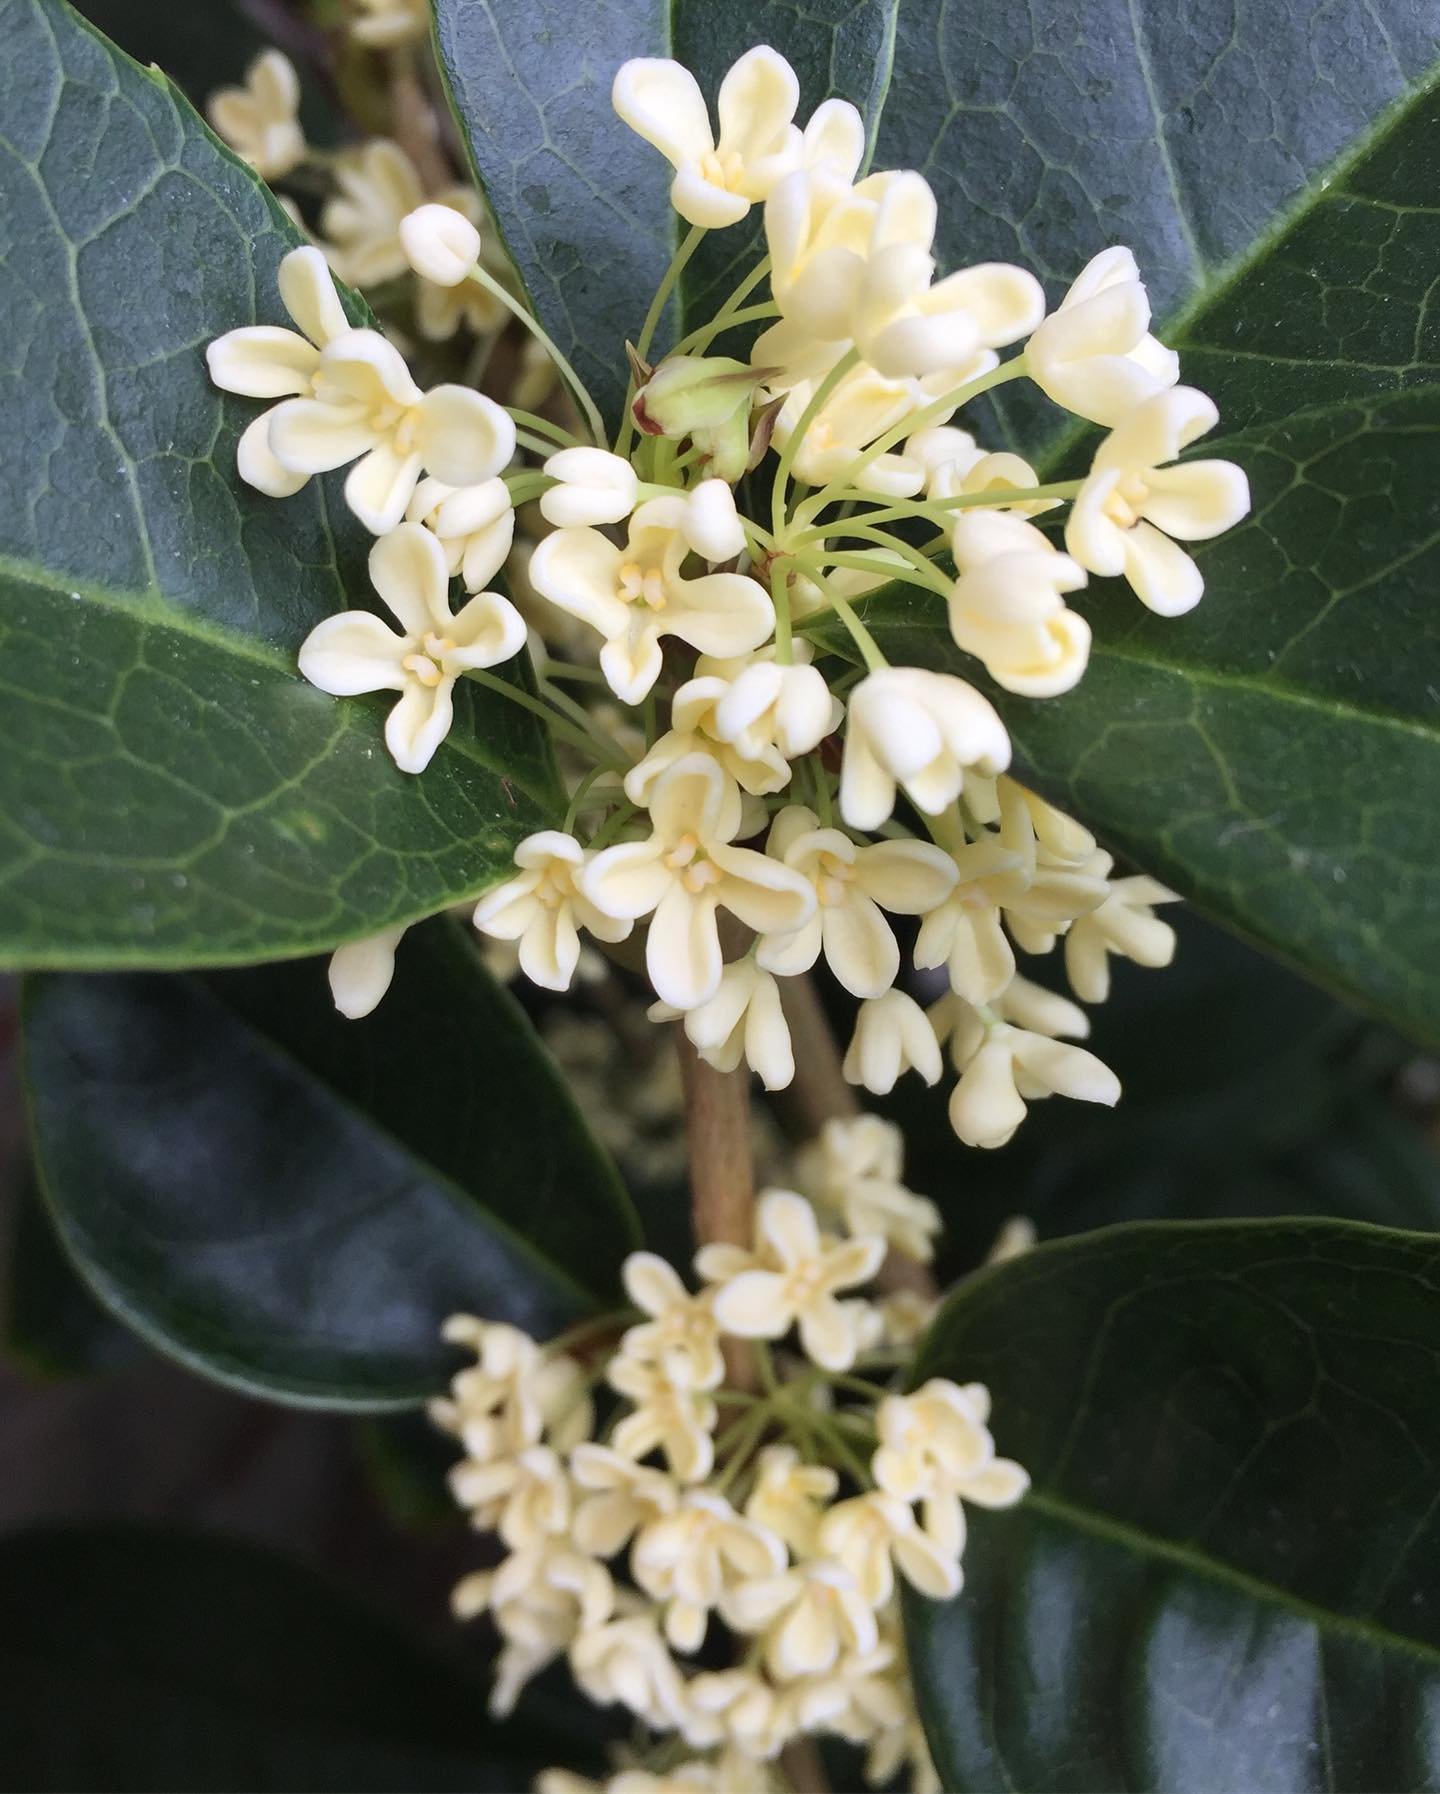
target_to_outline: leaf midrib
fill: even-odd
[[[1431,1669],[1440,1672],[1440,1648],[1389,1629],[1379,1622],[1321,1607],[1272,1582],[1235,1567],[1192,1545],[1183,1544],[1085,1507],[1051,1491],[1033,1488],[1027,1495],[1019,1512],[1026,1508],[1147,1557],[1163,1561],[1206,1580],[1280,1608],[1328,1632],[1415,1657]]]
[[[88,580],[66,577],[33,563],[0,554],[0,576],[54,597],[79,598],[135,622],[168,631],[284,676],[292,685],[305,686],[293,659],[259,641],[225,629],[167,602],[161,591],[125,592],[107,589]],[[493,774],[503,774],[512,786],[524,793],[544,816],[550,813],[551,797],[536,790],[507,763],[487,757],[479,738],[451,731],[439,751],[457,753]],[[365,693],[357,700],[332,700],[336,703],[357,701],[374,712],[384,707],[382,697]]]

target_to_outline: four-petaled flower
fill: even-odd
[[[528,837],[514,850],[518,874],[482,896],[472,916],[476,928],[495,939],[519,941],[520,966],[531,981],[549,990],[568,991],[580,957],[580,928],[611,944],[626,939],[634,923],[616,919],[598,910],[577,887],[577,876],[587,861],[587,852],[574,837],[557,830],[544,830]]]
[[[507,598],[487,591],[471,598],[456,615],[450,612],[445,556],[436,538],[418,524],[402,524],[374,544],[369,561],[371,583],[402,626],[398,632],[369,611],[352,611],[326,618],[312,630],[298,653],[300,672],[320,689],[336,696],[393,689],[401,694],[386,722],[385,742],[401,771],[423,772],[452,724],[454,681],[467,670],[493,666],[514,656],[525,643],[525,623]]]

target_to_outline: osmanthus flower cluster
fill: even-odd
[[[477,1528],[497,1534],[504,1553],[496,1568],[467,1575],[454,1592],[459,1616],[489,1615],[501,1641],[491,1706],[507,1713],[528,1680],[560,1656],[591,1700],[627,1710],[649,1736],[640,1760],[609,1785],[616,1789],[682,1786],[728,1791],[777,1786],[775,1759],[799,1737],[832,1735],[864,1748],[868,1780],[879,1786],[907,1767],[913,1788],[936,1787],[906,1677],[896,1595],[902,1582],[935,1600],[960,1590],[968,1504],[1007,1507],[1028,1487],[1024,1470],[995,1452],[985,1388],[933,1378],[907,1394],[892,1385],[918,1318],[904,1298],[877,1303],[863,1293],[886,1253],[883,1236],[851,1225],[869,1213],[928,1206],[898,1185],[898,1141],[884,1123],[866,1117],[820,1146],[836,1233],[823,1228],[811,1203],[793,1190],[762,1194],[750,1247],[704,1246],[695,1257],[696,1291],[655,1254],[633,1253],[623,1271],[633,1311],[596,1319],[544,1347],[508,1325],[454,1317],[447,1336],[476,1353],[433,1415],[464,1447],[450,1486]],[[725,1350],[741,1346],[757,1363],[751,1388],[727,1387]],[[541,1794],[565,1794],[589,1785],[560,1770],[540,1778]],[[847,1155],[856,1167],[836,1182]]]

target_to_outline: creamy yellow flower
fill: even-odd
[[[1150,969],[1169,965],[1176,945],[1173,927],[1153,915],[1153,906],[1178,900],[1177,894],[1147,876],[1133,876],[1112,882],[1106,901],[1074,923],[1065,936],[1065,970],[1072,988],[1085,1002],[1104,1002],[1110,989],[1109,958],[1113,953]]]
[[[948,854],[928,843],[908,839],[859,845],[838,828],[822,828],[814,811],[792,804],[775,816],[766,851],[809,882],[816,895],[816,911],[805,925],[777,938],[763,937],[757,951],[758,964],[784,977],[808,972],[822,952],[838,981],[856,997],[877,997],[890,988],[899,970],[899,947],[881,906],[897,914],[920,915],[942,903],[953,888],[957,874]]]
[[[678,1386],[704,1390],[717,1388],[724,1379],[724,1365],[710,1292],[690,1293],[670,1263],[652,1252],[635,1252],[627,1256],[621,1273],[628,1297],[651,1319],[628,1329],[621,1339],[620,1350],[633,1360],[660,1365],[669,1379]]]
[[[739,655],[759,646],[769,635],[775,621],[770,596],[754,578],[722,571],[688,578],[681,571],[690,546],[682,530],[686,501],[663,496],[641,505],[630,519],[627,545],[623,550],[593,527],[558,528],[537,546],[528,569],[532,584],[546,599],[593,627],[604,639],[599,661],[614,694],[627,704],[639,704],[653,687],[662,665],[661,638],[672,634],[706,654]]]
[[[610,1387],[630,1400],[634,1409],[618,1422],[611,1440],[618,1453],[639,1461],[658,1449],[663,1453],[671,1473],[685,1484],[703,1481],[710,1474],[714,1460],[712,1433],[717,1419],[717,1406],[708,1394],[674,1382],[660,1366],[622,1355],[612,1360],[606,1372]]]
[[[638,1529],[650,1520],[674,1510],[681,1493],[671,1476],[602,1445],[588,1441],[575,1446],[570,1458],[571,1473],[578,1490],[572,1525],[574,1544],[592,1556],[608,1558],[621,1551]]]
[[[1004,689],[1029,697],[1048,697],[1073,688],[1085,671],[1092,637],[1087,621],[1066,607],[1062,595],[1084,587],[1086,572],[1068,555],[1059,553],[1048,537],[1020,516],[977,511],[959,515],[952,532],[952,548],[958,576],[948,605],[950,631],[958,647],[980,659],[990,676]]]
[[[272,459],[301,485],[308,476],[355,462],[344,486],[347,504],[374,535],[393,531],[404,515],[424,469],[452,486],[472,486],[496,476],[515,452],[514,424],[502,407],[482,395],[458,385],[441,385],[424,394],[416,385],[397,349],[376,331],[355,328],[329,340],[302,396],[284,400],[269,414],[267,437]]]
[[[1131,250],[1116,246],[1092,258],[1054,312],[1037,326],[1025,349],[1029,376],[1053,401],[1094,422],[1111,426],[1155,393],[1177,382],[1179,358],[1148,333],[1150,305]]]
[[[580,1632],[570,1650],[570,1663],[577,1684],[597,1705],[621,1704],[656,1730],[677,1730],[685,1717],[684,1681],[651,1613],[624,1616]]]
[[[276,272],[280,298],[299,331],[266,325],[248,326],[227,333],[208,344],[206,355],[211,380],[223,390],[255,398],[273,399],[312,394],[319,373],[323,348],[352,329],[320,250],[307,245],[287,253]],[[242,435],[237,450],[237,469],[242,479],[271,497],[285,497],[300,491],[309,476],[280,465],[269,448],[269,429],[276,407],[255,418]]]
[[[924,406],[927,397],[913,380],[889,379],[862,363],[843,376],[807,426],[793,458],[795,477],[815,486],[845,479],[859,452],[887,430]],[[913,497],[923,487],[924,471],[918,462],[891,450],[869,460],[862,477],[867,490],[898,498]],[[775,422],[773,440],[777,448],[786,449],[831,363],[823,361],[813,375],[796,379],[785,388],[777,381],[773,390],[787,392]],[[796,343],[779,325],[758,340],[751,354],[756,365],[795,366]]]
[[[1249,484],[1241,468],[1221,459],[1170,465],[1186,446],[1215,426],[1219,414],[1211,400],[1193,388],[1179,387],[1148,399],[1120,421],[1098,448],[1092,467],[1072,505],[1065,533],[1066,547],[1077,562],[1096,574],[1125,577],[1147,608],[1169,617],[1191,609],[1203,594],[1203,579],[1192,558],[1170,538],[1189,541],[1213,538],[1240,520],[1249,509]]]
[[[397,227],[402,249],[410,268],[422,278],[442,287],[454,287],[464,282],[480,260],[481,238],[476,224],[468,212],[443,203],[427,202],[403,215]]]
[[[821,1559],[800,1564],[777,1576],[745,1582],[727,1596],[723,1612],[732,1628],[746,1634],[764,1633],[764,1662],[772,1675],[781,1681],[830,1673],[845,1653],[874,1650],[879,1635],[875,1614],[850,1572],[833,1560]]]
[[[538,504],[543,516],[557,527],[583,527],[623,521],[630,516],[636,506],[639,481],[631,462],[604,449],[590,446],[576,446],[557,451],[544,462],[543,472],[558,483],[542,493]]]
[[[620,118],[668,159],[677,172],[671,188],[672,205],[688,222],[710,228],[723,227],[743,219],[753,202],[765,199],[779,179],[800,163],[803,140],[792,122],[799,97],[798,81],[789,63],[768,45],[750,49],[727,72],[718,92],[719,138],[713,135],[705,99],[692,73],[677,62],[643,57],[624,62],[615,77],[611,99]]]
[[[416,524],[403,524],[373,545],[368,566],[374,588],[402,626],[399,633],[369,611],[350,611],[324,620],[313,629],[299,650],[299,671],[314,684],[335,697],[390,689],[401,693],[386,722],[385,743],[402,772],[423,772],[450,728],[453,715],[452,691],[457,677],[471,668],[488,668],[514,656],[525,643],[524,621],[506,598],[494,593],[479,593],[456,614],[450,612],[445,558],[435,537]]]
[[[572,1516],[571,1485],[563,1462],[550,1446],[529,1446],[515,1456],[485,1461],[465,1460],[451,1470],[448,1481],[457,1503],[469,1511],[473,1526],[495,1531],[512,1551],[539,1544],[547,1538],[561,1538],[569,1534]]]
[[[893,1596],[895,1567],[923,1594],[932,1599],[948,1600],[960,1591],[961,1579],[959,1553],[945,1549],[918,1527],[910,1504],[877,1488],[834,1506],[824,1517],[817,1536],[820,1550],[838,1561],[852,1575],[863,1598],[878,1609]]]
[[[926,471],[926,497],[933,500],[1029,488],[1038,484],[1038,477],[1030,464],[1011,452],[984,452],[968,432],[951,426],[932,426],[910,436],[903,445],[905,457],[920,462]],[[1037,499],[996,507],[1001,511],[1040,514],[1061,502],[1055,499]]]
[[[838,1292],[871,1280],[886,1252],[883,1240],[869,1236],[842,1241],[819,1231],[811,1204],[794,1192],[771,1190],[760,1197],[755,1219],[755,1248],[762,1262],[726,1280],[715,1293],[715,1315],[723,1331],[742,1337],[777,1339],[796,1326],[804,1352],[816,1363],[835,1372],[848,1369],[858,1354],[855,1321],[836,1299]]]
[[[298,115],[300,88],[295,68],[279,49],[268,48],[255,58],[247,69],[243,85],[222,88],[211,95],[205,110],[216,133],[266,180],[280,179],[304,161],[308,150]]]
[[[940,1229],[940,1215],[934,1204],[908,1190],[902,1182],[903,1136],[894,1124],[872,1114],[827,1120],[818,1139],[810,1143],[796,1158],[796,1176],[802,1190],[823,1210],[841,1215],[850,1233],[879,1235],[912,1258],[927,1262],[933,1255],[933,1239]]]
[[[952,1054],[965,1067],[949,1102],[950,1121],[958,1137],[968,1145],[987,1148],[1001,1147],[1011,1138],[1026,1114],[1026,1102],[1054,1094],[1113,1107],[1120,1097],[1120,1084],[1114,1073],[1093,1054],[1081,1048],[1001,1022],[987,1022],[975,1016],[967,1029],[958,1029],[952,1040]]]
[[[896,988],[862,1003],[857,1014],[854,1032],[842,1066],[845,1078],[878,1095],[888,1094],[905,1070],[914,1069],[929,1086],[938,1081],[942,1068],[940,1048],[928,1017],[912,997]]]
[[[481,591],[507,561],[513,542],[515,516],[504,481],[497,477],[467,487],[454,487],[430,476],[418,483],[406,511],[406,520],[423,524],[437,537],[445,554],[447,569],[452,577],[459,574],[469,592]]]
[[[422,40],[429,32],[430,12],[427,0],[349,0],[349,30],[357,41],[373,48],[389,48],[403,43]]]
[[[630,1568],[640,1588],[663,1607],[662,1628],[673,1648],[693,1653],[704,1640],[709,1613],[719,1605],[725,1592],[741,1580],[774,1575],[786,1567],[786,1551],[781,1539],[764,1526],[737,1513],[725,1497],[710,1489],[687,1490],[675,1512],[649,1522],[636,1537],[630,1556]]]
[[[715,995],[683,1014],[684,1032],[703,1060],[722,1071],[734,1071],[743,1061],[759,1076],[766,1090],[784,1089],[792,1082],[795,1068],[790,1034],[775,978],[757,965],[753,956],[749,955],[724,967]],[[652,1006],[648,1013],[653,1020],[679,1020],[683,1012],[663,1003]]]
[[[489,1709],[496,1717],[509,1714],[526,1682],[556,1657],[583,1631],[597,1631],[614,1608],[615,1588],[605,1568],[570,1548],[563,1540],[547,1538],[512,1554],[492,1574],[468,1577],[455,1589],[454,1604],[459,1617],[470,1618],[488,1609],[505,1644],[497,1662]]]
[[[930,815],[941,814],[960,794],[969,768],[991,777],[1009,763],[1010,743],[1003,725],[989,702],[960,678],[915,667],[888,667],[869,673],[852,691],[839,795],[841,813],[849,828],[872,832],[891,816],[898,784],[918,808]]]
[[[830,1467],[802,1462],[794,1446],[781,1444],[765,1447],[757,1461],[755,1479],[745,1506],[745,1515],[773,1531],[799,1557],[814,1554],[822,1514],[838,1488],[838,1474]]]
[[[619,920],[651,916],[646,947],[646,966],[657,995],[681,1011],[707,1002],[718,990],[723,969],[716,914],[722,907],[759,932],[781,932],[801,925],[813,910],[813,892],[797,875],[762,854],[732,845],[741,823],[740,790],[708,755],[687,755],[657,778],[650,797],[651,837],[601,850],[580,874],[580,888],[595,908]]]
[[[528,836],[514,851],[518,874],[482,896],[473,914],[474,926],[491,938],[519,941],[520,966],[532,983],[560,992],[569,989],[579,961],[581,927],[604,942],[625,940],[634,925],[598,911],[580,889],[576,881],[587,861],[587,853],[573,836],[551,829]]]
[[[1015,1504],[1029,1485],[1029,1477],[1018,1464],[997,1457],[987,1424],[990,1408],[988,1391],[981,1384],[958,1385],[946,1379],[932,1378],[910,1395],[884,1397],[877,1410],[876,1426],[879,1443],[871,1462],[878,1489],[906,1503],[921,1502],[926,1530],[933,1540],[958,1558],[966,1535],[960,1498],[996,1508]]]
[[[543,1352],[534,1340],[513,1326],[456,1314],[445,1323],[445,1339],[474,1349],[478,1363],[455,1374],[448,1397],[432,1402],[429,1411],[434,1422],[461,1439],[471,1457],[481,1462],[517,1452],[546,1440],[562,1451],[588,1436],[593,1424],[593,1410],[587,1396],[584,1372],[567,1355]]]

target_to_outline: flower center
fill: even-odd
[[[718,882],[721,876],[720,870],[705,855],[698,837],[692,833],[686,833],[679,838],[664,856],[664,865],[677,874],[685,889],[696,895],[707,886]]]
[[[1149,489],[1141,473],[1133,472],[1123,475],[1104,504],[1104,512],[1119,528],[1128,529],[1138,522],[1141,510],[1149,496]]]
[[[730,151],[722,155],[713,149],[702,156],[699,165],[702,176],[710,184],[732,192],[737,191],[744,174],[744,159],[738,151]]]
[[[446,675],[444,665],[444,657],[458,645],[450,638],[431,632],[422,637],[421,651],[406,656],[402,662],[402,667],[427,688],[435,688]]]
[[[618,579],[618,595],[628,603],[638,603],[658,612],[665,609],[667,601],[662,574],[659,568],[654,566],[646,567],[638,562],[627,562],[621,566]]]
[[[856,875],[853,865],[826,850],[819,855],[813,879],[819,904],[823,907],[843,906],[849,898],[849,887]]]

